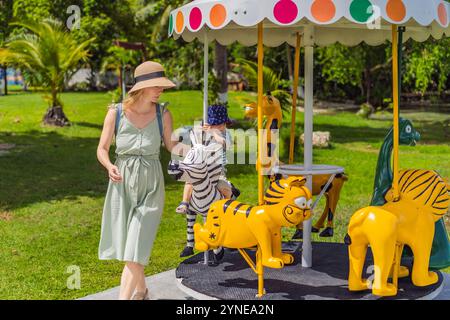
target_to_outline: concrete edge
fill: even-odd
[[[182,284],[182,278],[176,278],[175,281],[178,288],[186,294],[198,300],[220,300],[216,298],[209,296],[206,295],[193,290],[187,287]]]
[[[442,291],[443,291],[446,281],[446,276],[443,272],[439,272],[441,275],[442,279],[441,283],[437,289],[431,293],[421,298],[417,299],[418,300],[433,300],[438,296],[439,296]]]

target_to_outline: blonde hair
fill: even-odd
[[[139,90],[128,93],[126,98],[124,99],[123,104],[123,109],[125,109],[129,107],[129,106],[133,104],[140,99],[144,92],[143,88]]]

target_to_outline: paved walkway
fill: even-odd
[[[199,299],[206,300],[210,298],[197,293],[193,292],[186,288],[181,286],[175,276],[175,269],[174,269],[148,277],[146,279],[147,285],[151,291],[150,292],[150,300],[195,300]],[[119,293],[119,286],[111,289],[98,293],[84,297],[78,300],[117,300]],[[450,274],[445,274],[444,287],[441,293],[433,300],[450,300]]]

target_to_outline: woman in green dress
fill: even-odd
[[[158,100],[164,90],[176,86],[165,77],[163,67],[158,63],[147,61],[137,67],[135,71],[135,84],[121,106],[115,105],[110,107],[105,118],[103,129],[97,151],[98,160],[107,169],[110,179],[104,205],[100,240],[98,253],[101,260],[115,260],[124,261],[125,265],[122,273],[119,299],[131,299],[143,300],[149,298],[145,280],[144,267],[148,264],[154,241],[163,211],[165,194],[162,167],[159,158],[161,139],[170,153],[177,147],[181,151],[182,145],[172,139],[172,115],[167,109],[159,109]],[[109,159],[109,148],[115,135],[116,141],[116,160],[114,164]]]

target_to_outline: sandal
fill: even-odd
[[[188,212],[188,208],[189,204],[190,203],[182,201],[176,209],[176,213],[182,214],[186,214]]]
[[[133,296],[131,300],[150,300],[148,290],[148,288],[147,287],[145,292],[136,292]]]

